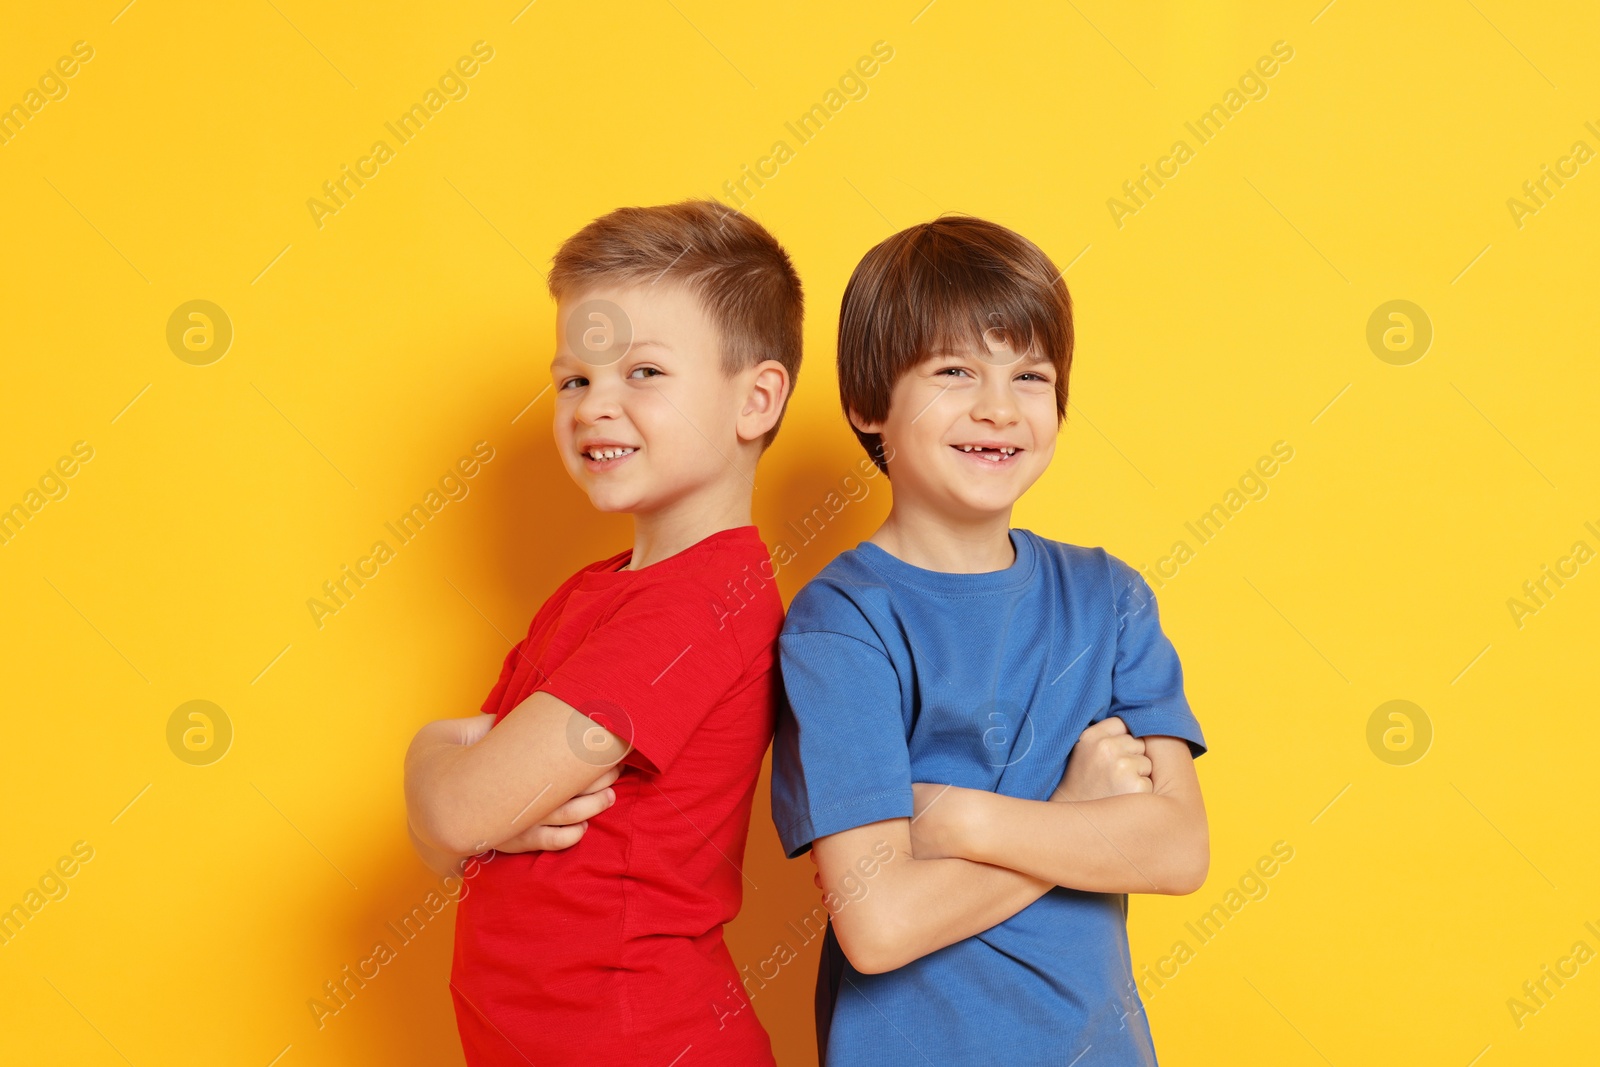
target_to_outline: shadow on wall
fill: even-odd
[[[562,467],[550,436],[551,398],[547,393],[511,424],[516,408],[461,411],[451,425],[481,427],[476,435],[494,447],[494,457],[471,482],[470,496],[450,505],[465,522],[454,528],[423,529],[421,539],[447,543],[424,549],[430,593],[440,612],[431,626],[462,626],[462,646],[474,649],[467,663],[438,664],[440,671],[462,681],[443,702],[392,733],[373,756],[392,776],[391,802],[377,804],[389,821],[378,830],[385,846],[344,905],[330,907],[327,899],[303,902],[302,921],[320,928],[313,943],[326,947],[296,973],[295,1009],[306,1025],[294,1039],[295,1048],[322,1046],[323,1054],[347,1062],[446,1065],[463,1063],[448,982],[460,885],[451,886],[423,866],[408,844],[400,795],[403,754],[419,721],[475,710],[493,686],[510,644],[523,638],[538,607],[575,569],[626,548],[631,540],[631,519],[596,512]],[[505,387],[507,397],[527,388],[519,382]]]
[[[889,482],[844,430],[835,435],[838,443],[802,467],[780,467],[775,463],[763,468],[754,502],[754,516],[773,558],[776,575],[786,606],[798,590],[841,552],[854,547],[876,530],[888,513],[890,501]],[[815,434],[807,433],[807,441],[815,441]]]
[[[500,610],[489,612],[498,627],[514,641],[522,639],[538,607],[577,569],[630,547],[633,525],[629,516],[599,513],[571,479],[556,453],[551,434],[551,394],[546,394],[510,428],[489,509],[478,518],[483,557],[476,562],[474,579]],[[483,683],[484,695],[495,680],[492,676]]]
[[[458,889],[429,872],[411,852],[402,824],[382,866],[367,876],[373,880],[346,912],[326,918],[327,933],[315,940],[328,949],[313,962],[318,971],[302,992],[307,1030],[293,1041],[298,1050],[315,1048],[331,1062],[449,1065],[463,1063],[448,984]]]

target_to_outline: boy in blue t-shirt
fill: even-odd
[[[870,251],[853,273],[841,306],[837,360],[841,400],[859,440],[894,485],[891,513],[871,539],[835,559],[794,598],[779,642],[786,697],[773,752],[773,820],[790,857],[811,849],[830,919],[817,986],[819,1053],[827,1067],[992,1063],[1083,1066],[1157,1063],[1132,971],[1125,923],[1130,892],[1190,894],[1204,882],[1209,861],[1208,828],[1193,761],[1206,747],[1148,585],[1132,567],[1103,550],[1055,542],[1011,525],[1013,505],[1048,467],[1065,410],[1073,341],[1070,297],[1053,262],[1036,246],[1011,230],[976,218],[947,216],[897,233]]]

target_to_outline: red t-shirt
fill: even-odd
[[[754,525],[716,532],[676,555],[637,571],[624,569],[629,551],[585,567],[563,584],[538,611],[525,638],[511,651],[482,709],[501,719],[536,690],[549,692],[632,744],[610,808],[591,820],[582,840],[566,851],[495,854],[469,878],[458,909],[451,986],[467,1064],[557,1067],[567,1064],[773,1065],[769,1038],[755,1016],[723,938],[722,925],[736,916],[742,898],[742,864],[754,789],[775,722],[776,640],[784,614],[766,549]],[[582,731],[568,739],[582,751]]]

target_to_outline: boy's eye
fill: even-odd
[[[935,371],[935,376],[962,374],[969,374],[966,368],[958,366],[948,366]]]
[[[1020,379],[1029,379],[1049,384],[1050,379],[1044,375],[1034,372],[1026,372],[1018,377]]]
[[[584,385],[588,384],[588,379],[580,377],[571,377],[563,380],[558,386],[558,390],[565,390],[578,385]]]
[[[628,377],[647,377],[659,375],[663,373],[660,369],[648,366],[643,366],[632,369]]]

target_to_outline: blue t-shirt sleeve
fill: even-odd
[[[1118,626],[1113,670],[1111,706],[1107,714],[1122,718],[1133,736],[1168,735],[1186,739],[1195,758],[1204,753],[1207,747],[1198,722],[1184,694],[1181,665],[1175,649],[1161,629],[1155,595],[1143,577],[1129,565],[1112,557],[1113,581]]]
[[[898,676],[886,653],[871,641],[841,633],[810,630],[781,634],[779,643],[784,695],[774,741],[772,772],[772,818],[788,858],[804,853],[815,839],[874,822],[913,815],[911,775]]]

